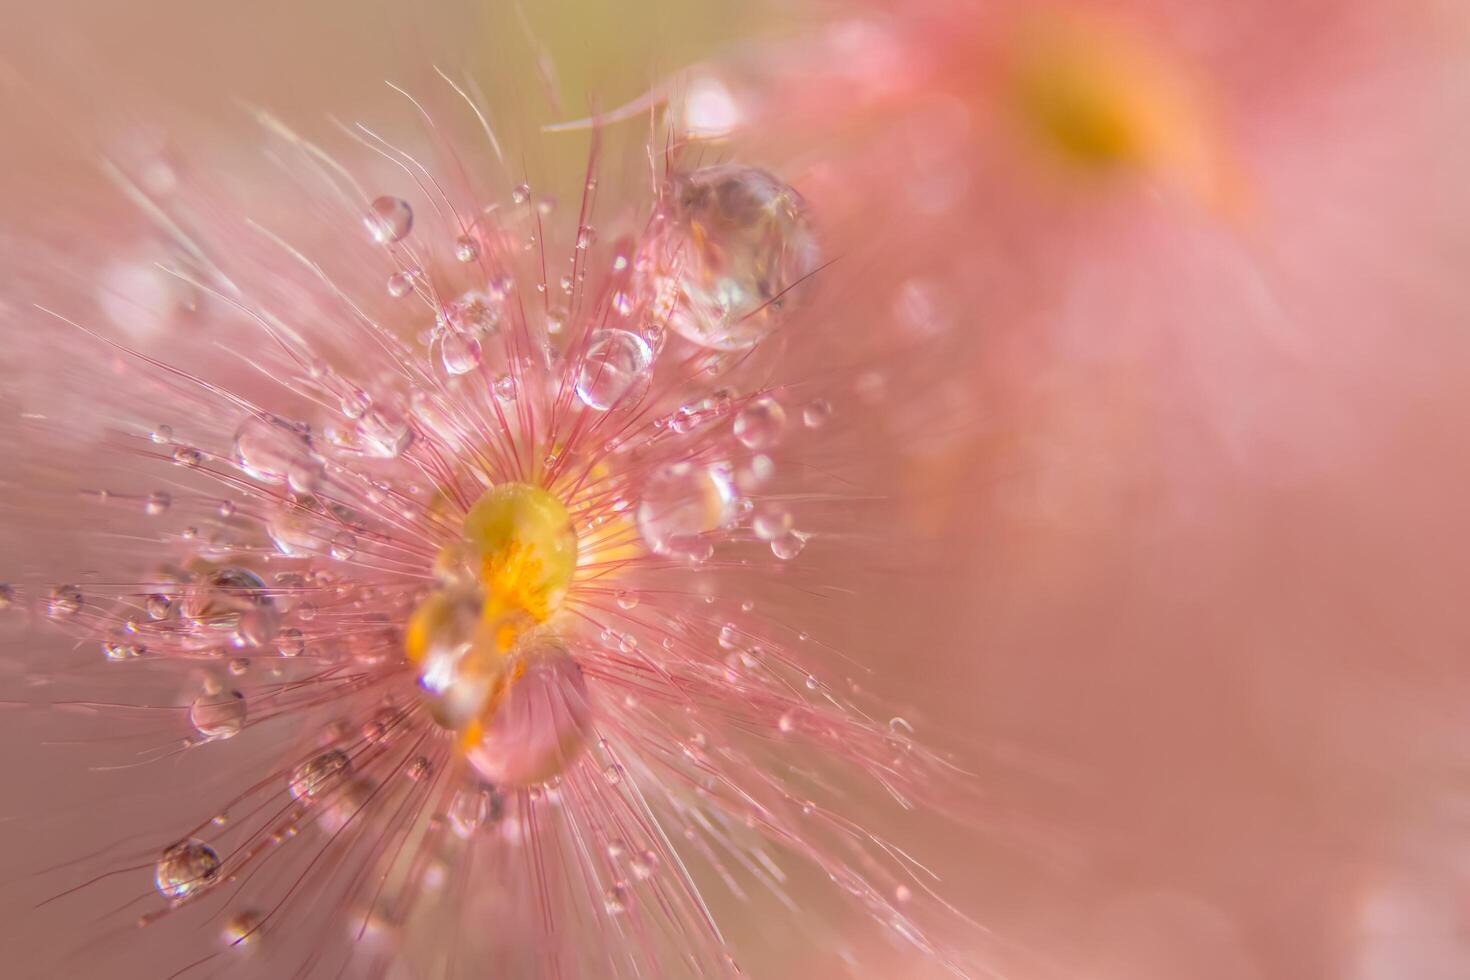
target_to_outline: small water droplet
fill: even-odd
[[[469,235],[465,235],[456,239],[455,246],[455,258],[462,263],[469,263],[475,261],[479,255],[479,247],[475,239]]]
[[[413,222],[413,214],[410,205],[401,199],[390,196],[381,196],[373,201],[368,212],[364,217],[364,223],[374,241],[380,244],[390,244],[400,241],[410,233]]]
[[[83,594],[75,585],[59,585],[52,590],[49,597],[47,607],[48,615],[54,618],[63,618],[72,616],[79,611],[83,603]]]
[[[628,590],[620,589],[616,595],[616,600],[619,607],[625,610],[630,610],[636,607],[639,603],[639,598],[637,594]]]
[[[387,291],[392,298],[401,298],[411,293],[414,288],[415,278],[412,272],[406,271],[399,271],[390,275],[387,280]]]
[[[234,915],[227,923],[223,931],[223,939],[227,946],[238,946],[252,944],[258,939],[263,922],[263,918],[260,913],[247,910]]]
[[[351,769],[351,761],[347,754],[339,749],[329,749],[300,764],[292,771],[288,785],[291,798],[308,805],[326,795],[338,784]]]
[[[791,560],[798,556],[805,547],[806,539],[802,533],[792,530],[781,535],[770,542],[771,551],[776,558],[783,560]]]
[[[413,441],[414,433],[405,417],[391,406],[380,404],[366,413],[358,423],[358,433],[362,437],[364,450],[377,458],[390,459],[398,457]]]
[[[596,410],[605,411],[624,399],[635,398],[640,394],[651,368],[653,355],[647,343],[636,334],[621,329],[606,329],[594,333],[589,340],[579,373],[576,391],[583,403]]]
[[[810,403],[804,407],[802,415],[804,425],[809,428],[814,429],[820,428],[825,425],[832,415],[832,407],[828,401],[820,399]]]
[[[740,411],[734,422],[734,435],[747,448],[759,450],[774,446],[779,440],[785,425],[786,414],[783,408],[774,398],[764,396],[754,400]]]
[[[466,840],[475,835],[482,826],[499,821],[503,807],[503,802],[494,788],[486,785],[476,785],[458,791],[452,799],[447,814],[450,827],[457,836]]]
[[[199,734],[208,740],[222,740],[232,738],[240,732],[245,722],[247,710],[246,699],[243,693],[231,690],[213,694],[206,692],[195,699],[189,711],[189,721]]]
[[[156,444],[168,444],[173,438],[173,431],[172,427],[166,424],[156,426],[150,435],[151,440]]]
[[[520,183],[513,188],[511,197],[513,202],[517,204],[525,204],[530,198],[530,189],[528,184],[524,183]]]
[[[480,364],[482,356],[482,348],[479,341],[456,330],[450,330],[445,332],[439,343],[441,361],[446,372],[456,376],[466,374],[474,369]]]
[[[301,655],[305,649],[305,641],[301,630],[292,627],[281,630],[278,639],[277,648],[282,657],[291,658]]]

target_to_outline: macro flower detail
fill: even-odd
[[[514,975],[723,975],[740,969],[703,896],[712,884],[742,897],[753,885],[788,903],[786,858],[813,864],[901,943],[962,973],[965,967],[924,923],[924,868],[837,806],[843,796],[876,792],[911,806],[949,767],[876,709],[782,598],[808,549],[821,551],[822,532],[802,526],[803,454],[820,450],[833,409],[792,351],[814,348],[822,258],[814,216],[797,190],[768,170],[729,161],[702,167],[671,151],[653,185],[607,205],[595,147],[573,222],[525,182],[500,187],[473,178],[458,149],[443,176],[374,133],[360,141],[400,163],[412,186],[386,194],[273,117],[260,113],[264,136],[327,220],[329,255],[311,250],[317,230],[292,215],[236,220],[214,200],[140,197],[186,259],[161,271],[193,289],[216,350],[157,350],[112,332],[63,296],[35,311],[107,357],[150,400],[110,402],[105,451],[124,483],[151,479],[163,490],[87,489],[99,525],[134,526],[140,544],[102,580],[51,587],[50,621],[160,693],[133,708],[175,742],[144,751],[156,762],[230,751],[228,790],[200,786],[154,832],[145,866],[107,861],[94,880],[60,889],[45,903],[74,901],[115,878],[152,874],[156,895],[133,914],[150,935],[180,920],[216,919],[214,947],[185,938],[169,949],[169,970],[209,972],[248,954],[253,969],[480,975],[492,954]],[[126,704],[89,696],[74,703],[129,718]]]

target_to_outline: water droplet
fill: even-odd
[[[717,641],[721,649],[728,651],[738,648],[741,642],[741,633],[732,623],[722,626],[717,637]]]
[[[156,444],[168,444],[173,438],[173,431],[172,427],[166,424],[156,426],[150,435],[151,440]]]
[[[409,763],[404,771],[407,778],[414,782],[419,782],[427,778],[432,772],[432,764],[425,756],[416,756]]]
[[[294,468],[313,457],[310,438],[304,425],[294,424],[273,416],[251,416],[242,423],[235,433],[233,454],[236,462],[245,473],[257,480],[269,484],[286,483]]]
[[[735,498],[728,467],[719,464],[705,466],[680,461],[655,472],[642,489],[636,519],[641,536],[647,545],[659,554],[690,554],[697,542],[701,535],[727,526],[735,516]]]
[[[493,383],[494,396],[503,403],[515,402],[517,395],[517,385],[514,377],[509,374],[500,374]]]
[[[810,403],[804,407],[802,415],[804,425],[809,428],[816,429],[820,428],[826,424],[832,415],[832,408],[829,402],[823,399],[819,399]]]
[[[234,915],[227,923],[223,930],[223,939],[227,946],[239,946],[253,943],[258,939],[263,921],[261,914],[257,912],[247,910]]]
[[[368,412],[372,405],[372,398],[367,392],[356,388],[351,388],[344,393],[341,398],[341,409],[344,416],[350,419],[359,419]]]
[[[624,774],[623,768],[619,765],[614,763],[606,766],[603,770],[604,777],[609,784],[616,785],[622,782]]]
[[[362,437],[364,450],[370,455],[386,459],[396,458],[412,443],[414,434],[407,420],[395,409],[390,406],[380,404],[366,413],[358,423],[358,434]]]
[[[798,556],[804,548],[806,543],[806,537],[800,532],[792,530],[784,533],[770,542],[771,551],[776,558],[783,560],[791,560]]]
[[[402,298],[413,291],[415,280],[413,273],[406,271],[398,271],[389,276],[387,282],[387,291],[392,298]]]
[[[219,857],[213,849],[201,841],[191,838],[173,845],[165,850],[155,866],[155,881],[158,891],[169,899],[180,899],[185,898],[203,889],[217,879],[221,864]]]
[[[636,607],[639,603],[639,598],[637,594],[628,590],[620,589],[616,595],[616,600],[619,607],[625,610],[630,610]]]
[[[915,732],[913,726],[904,718],[900,716],[896,716],[890,719],[889,724],[890,731],[896,734],[905,735],[911,735]]]
[[[815,691],[820,687],[820,681],[815,676],[809,674],[804,682],[807,689]]]
[[[626,887],[620,883],[607,890],[605,897],[605,908],[609,915],[617,915],[625,912],[628,906],[628,892]]]
[[[209,740],[222,740],[231,738],[240,732],[246,719],[247,708],[245,696],[241,692],[232,690],[215,694],[205,693],[196,698],[189,711],[189,721],[199,734]]]
[[[351,770],[351,760],[345,752],[334,748],[319,754],[299,765],[291,773],[288,786],[291,797],[298,802],[309,804],[329,794]]]
[[[724,350],[748,349],[779,327],[802,291],[799,284],[816,270],[820,261],[819,248],[807,217],[805,202],[796,191],[765,171],[742,165],[716,165],[676,177],[662,202],[663,226],[645,244],[635,265],[640,290],[674,330],[697,345]]]
[[[200,465],[202,461],[202,455],[197,449],[182,446],[175,449],[173,453],[173,459],[178,464],[191,467]]]
[[[72,616],[79,611],[83,603],[83,594],[75,585],[59,585],[52,590],[49,597],[47,607],[48,615],[54,618],[63,618]]]
[[[138,657],[142,655],[144,648],[138,645],[116,640],[103,641],[102,647],[105,657],[112,661],[121,661]]]
[[[271,641],[279,625],[279,613],[262,580],[253,572],[239,567],[225,567],[211,571],[187,591],[180,605],[180,613],[188,623],[200,630],[227,634],[230,642],[240,647],[252,647]],[[207,646],[211,641],[207,634],[195,637],[201,646]]]
[[[277,648],[282,657],[291,658],[301,655],[305,649],[305,641],[301,630],[294,627],[290,627],[281,631],[278,638]]]
[[[652,351],[642,338],[628,331],[617,329],[606,329],[595,332],[590,338],[576,387],[577,395],[588,407],[605,411],[629,396],[636,398],[641,394],[642,383],[648,379],[653,357]]]
[[[503,807],[503,802],[498,792],[491,786],[479,785],[459,790],[454,796],[447,811],[448,822],[454,833],[462,839],[469,839],[483,826],[499,821]]]
[[[597,241],[597,233],[593,227],[584,225],[579,229],[575,245],[578,250],[585,250],[591,247]]]
[[[353,557],[356,552],[357,540],[354,535],[349,532],[344,531],[336,534],[332,539],[330,547],[330,554],[332,558],[345,561]]]
[[[456,330],[450,330],[445,332],[440,340],[440,358],[446,372],[452,375],[463,375],[476,368],[481,363],[482,351],[481,344],[477,339],[465,335]]]
[[[763,396],[754,400],[741,410],[734,422],[734,435],[747,448],[759,450],[774,446],[779,440],[785,425],[786,413],[780,404],[774,398]]]
[[[796,723],[795,719],[791,713],[787,712],[781,715],[778,719],[778,729],[783,733],[789,734],[794,731],[796,727]]]
[[[512,193],[512,201],[517,204],[525,204],[530,198],[530,189],[528,184],[524,183],[520,183],[513,188]]]
[[[757,538],[769,542],[775,541],[785,535],[792,528],[792,517],[785,507],[777,503],[769,502],[759,506],[752,521],[752,528]]]
[[[479,249],[478,244],[472,236],[466,235],[456,238],[455,247],[455,258],[462,263],[469,263],[475,261],[479,255]]]
[[[373,201],[368,212],[364,217],[364,223],[374,241],[380,244],[391,244],[401,240],[411,232],[413,221],[413,212],[407,202],[393,196],[381,196]]]

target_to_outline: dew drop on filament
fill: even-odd
[[[155,883],[158,891],[166,897],[173,899],[185,898],[203,889],[217,879],[221,864],[218,854],[204,842],[190,838],[166,849],[155,865]]]
[[[246,716],[246,698],[240,691],[223,691],[218,693],[203,693],[196,698],[189,711],[189,720],[199,734],[209,740],[222,740],[231,738],[242,730]]]
[[[640,384],[648,378],[653,356],[648,344],[636,334],[621,329],[606,329],[594,333],[589,341],[576,384],[576,392],[581,401],[589,407],[601,411],[607,410],[626,398],[637,395]]]
[[[408,203],[398,198],[390,196],[381,196],[373,201],[368,212],[364,217],[364,223],[374,241],[384,245],[398,242],[408,235],[412,228],[413,220],[412,210]]]
[[[733,427],[736,438],[747,448],[758,450],[769,448],[778,442],[785,426],[786,414],[779,402],[767,395],[754,400],[737,415]]]

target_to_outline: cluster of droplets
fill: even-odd
[[[367,810],[393,770],[402,792],[434,792],[435,825],[463,842],[504,823],[513,807],[585,791],[577,766],[609,793],[633,793],[654,778],[647,763],[610,749],[579,644],[602,644],[613,674],[673,656],[693,691],[803,687],[817,703],[834,696],[804,669],[789,686],[776,682],[783,658],[735,612],[707,621],[716,598],[704,580],[661,626],[637,584],[605,572],[620,563],[679,574],[709,563],[717,549],[754,541],[781,562],[797,558],[809,540],[776,487],[783,454],[801,439],[817,439],[834,411],[826,400],[793,401],[790,390],[742,382],[742,359],[788,324],[820,262],[816,241],[801,195],[763,170],[725,164],[672,177],[644,234],[616,240],[600,270],[601,299],[581,296],[600,248],[592,226],[578,222],[570,270],[530,313],[510,299],[541,301],[494,263],[503,242],[477,228],[452,240],[460,277],[439,276],[411,255],[415,212],[401,198],[379,197],[363,217],[368,236],[400,264],[386,282],[396,310],[422,301],[431,311],[413,324],[422,383],[396,389],[389,372],[352,380],[314,359],[298,366],[310,400],[329,409],[320,425],[250,408],[221,452],[178,441],[169,425],[155,427],[148,439],[176,462],[249,488],[182,535],[191,556],[130,604],[124,632],[105,641],[109,659],[176,655],[192,663],[197,686],[185,701],[194,744],[229,739],[281,710],[311,671],[344,669],[345,688],[387,676],[409,680],[343,731],[334,731],[269,785],[289,799],[286,820],[264,837],[274,846],[308,822],[337,835]],[[163,851],[154,866],[156,890],[174,905],[195,896],[261,852],[254,844],[222,861],[202,827]],[[672,852],[615,838],[604,845],[603,912],[626,914]],[[659,727],[680,764],[712,768],[722,747],[689,719],[660,720],[631,683],[613,708],[617,726],[638,718]],[[65,584],[51,591],[46,611],[59,621],[82,619],[95,598]],[[817,730],[815,709],[799,708],[769,715],[765,728],[786,737]],[[177,516],[199,506],[191,496],[157,490],[141,503],[150,517]],[[227,946],[252,941],[269,917],[246,908],[225,925]],[[575,412],[577,437],[543,435],[548,405]],[[413,749],[386,759],[394,733],[421,722]],[[593,598],[575,611],[595,624],[590,636],[569,612],[581,584]],[[525,209],[542,208],[523,184],[510,197]],[[695,648],[714,655],[711,673],[690,666]],[[695,842],[699,817],[689,816],[682,839]],[[261,665],[274,683],[252,687]],[[820,810],[805,800],[800,812],[816,820]]]

